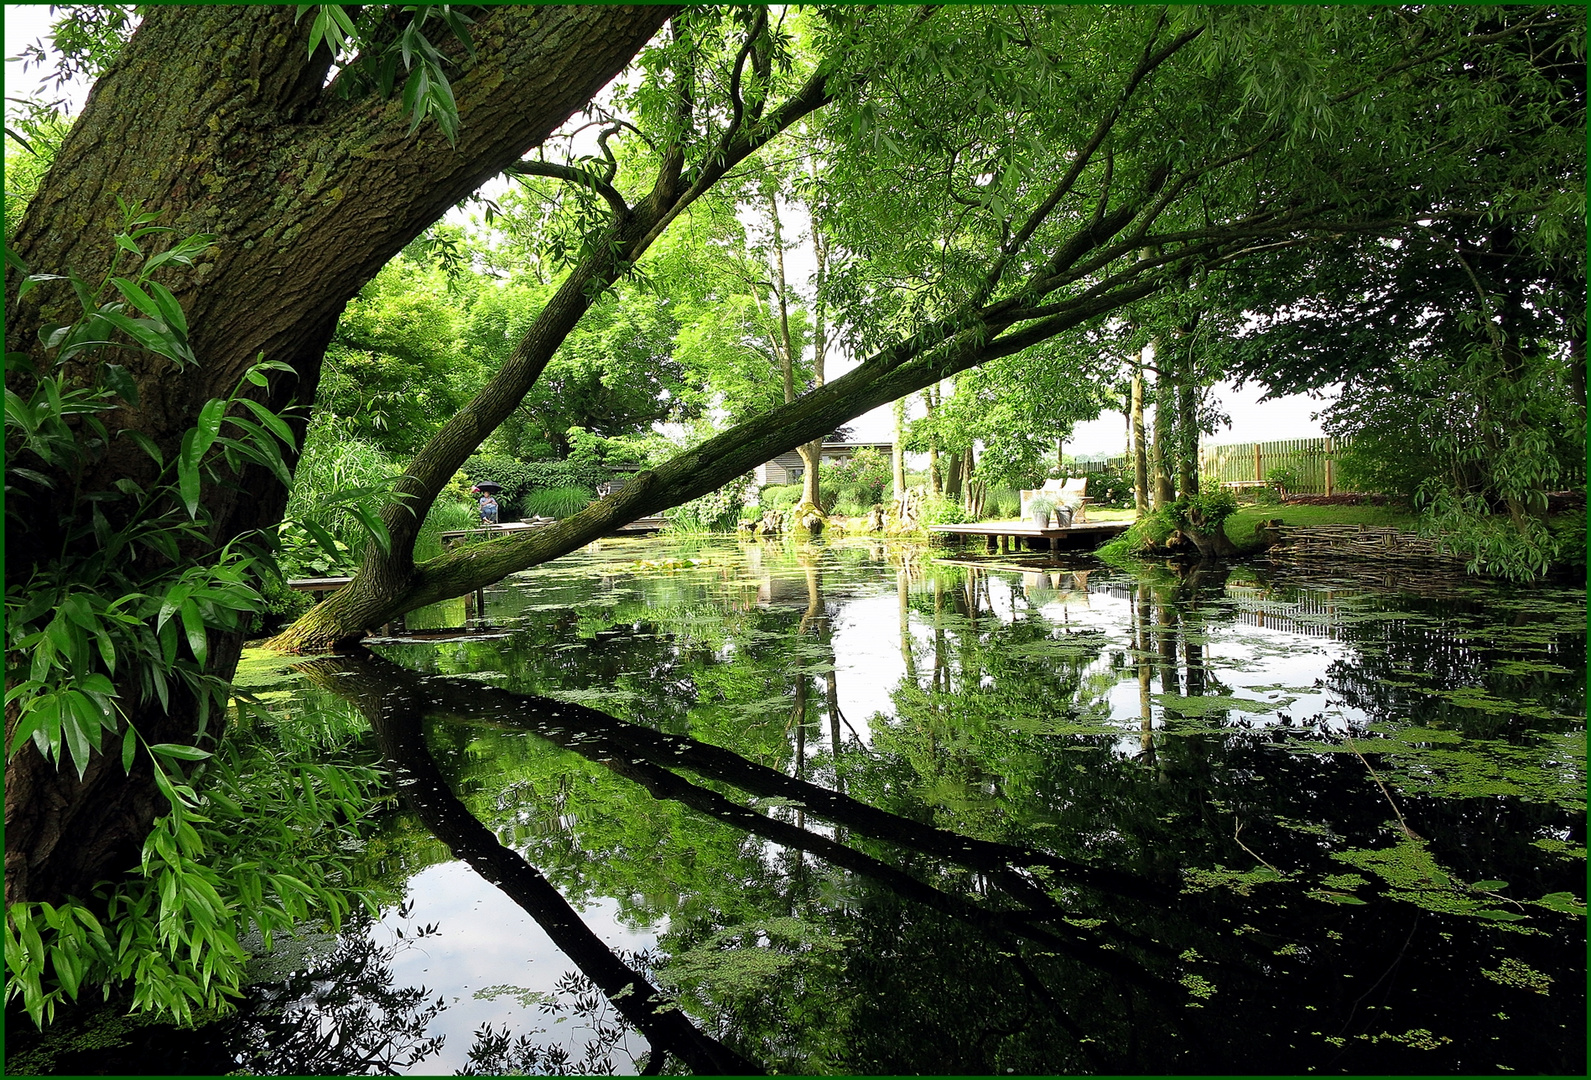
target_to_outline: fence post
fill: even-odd
[[[1328,436],[1325,441],[1326,454],[1324,467],[1325,473],[1325,493],[1328,497],[1333,494],[1333,466],[1332,455],[1334,447],[1332,438]]]
[[[1254,442],[1254,451],[1255,481],[1261,481],[1264,479],[1261,462],[1261,448],[1259,442]]]

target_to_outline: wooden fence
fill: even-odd
[[[1263,482],[1270,470],[1280,467],[1290,468],[1297,475],[1297,483],[1288,490],[1301,494],[1334,494],[1343,491],[1332,464],[1334,453],[1344,444],[1325,437],[1253,443],[1201,446],[1199,453],[1201,486],[1213,487],[1223,483]],[[1122,454],[1103,461],[1076,462],[1068,467],[1069,474],[1085,476],[1118,467],[1131,474],[1130,457]]]
[[[1124,454],[1104,460],[1075,462],[1067,467],[1067,472],[1073,476],[1084,476],[1106,472],[1113,467],[1118,468],[1126,467],[1128,459]]]
[[[1340,445],[1328,436],[1302,439],[1206,446],[1200,448],[1200,485],[1213,486],[1226,483],[1263,482],[1270,471],[1277,468],[1289,468],[1296,475],[1296,483],[1289,486],[1290,492],[1329,495],[1342,491],[1334,473],[1333,458]]]

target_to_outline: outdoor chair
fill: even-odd
[[[1020,512],[1023,519],[1027,519],[1030,502],[1041,494],[1054,500],[1058,508],[1065,508],[1071,512],[1070,525],[1084,521],[1086,504],[1091,501],[1086,495],[1087,477],[1064,479],[1053,478],[1046,480],[1040,489],[1020,489]]]

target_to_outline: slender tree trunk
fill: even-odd
[[[937,435],[933,427],[938,399],[938,386],[925,387],[923,393],[928,427],[927,442],[929,492],[934,496],[942,497],[944,489],[940,461]]]
[[[905,422],[906,400],[902,398],[893,402],[893,442],[891,455],[892,465],[892,486],[893,496],[897,503],[904,498],[906,489],[903,442],[905,437]]]
[[[1136,517],[1141,520],[1149,512],[1148,467],[1144,443],[1143,390],[1142,368],[1140,364],[1135,367],[1131,383],[1129,411],[1130,449],[1134,471],[1134,493]]]
[[[1153,427],[1153,499],[1157,508],[1169,505],[1175,498],[1173,476],[1176,447],[1173,436],[1175,421],[1175,401],[1173,379],[1163,365],[1155,382],[1155,413]]]
[[[1180,329],[1184,341],[1179,341],[1178,360],[1179,375],[1177,388],[1178,494],[1186,498],[1199,494],[1198,460],[1199,426],[1197,411],[1199,390],[1194,353],[1194,332],[1200,319],[1196,316]]]

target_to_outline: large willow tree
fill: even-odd
[[[457,108],[414,126],[413,104],[355,62],[330,80],[330,50],[308,51],[310,22],[281,7],[155,8],[99,83],[18,230],[14,247],[33,269],[95,273],[108,262],[116,197],[139,201],[181,232],[212,232],[217,239],[172,285],[187,312],[196,364],[137,367],[138,403],[117,419],[173,451],[203,402],[232,385],[260,353],[293,369],[261,395],[269,406],[312,399],[321,356],[343,303],[395,252],[485,179],[507,168],[567,184],[592,221],[564,280],[488,385],[416,455],[380,516],[392,543],[372,546],[355,581],[290,628],[279,644],[308,650],[355,639],[367,627],[570,551],[618,524],[702,494],[877,405],[1091,323],[1202,273],[1238,272],[1252,255],[1351,231],[1393,236],[1420,219],[1497,212],[1484,185],[1460,168],[1431,169],[1483,136],[1461,121],[1476,104],[1546,94],[1526,76],[1477,85],[1465,65],[1499,43],[1583,40],[1583,14],[1549,10],[1067,7],[817,9],[781,18],[771,10],[574,7],[477,9],[469,46],[451,38],[436,46]],[[781,149],[798,120],[812,133],[818,207],[829,238],[830,311],[863,361],[857,369],[683,453],[580,514],[536,533],[416,563],[412,545],[427,508],[455,471],[527,393],[598,294],[623,284],[657,238],[715,186]],[[146,776],[99,757],[80,781],[23,744],[7,764],[7,898],[54,899],[128,866],[158,802]],[[203,490],[215,546],[278,519],[286,491],[263,472]],[[520,160],[651,41],[612,102],[599,108],[601,154]],[[29,351],[66,290],[43,286],[23,298],[7,278],[8,350]],[[25,580],[59,535],[52,505],[38,500],[7,553],[8,578]],[[193,738],[194,703],[145,699],[124,687],[128,715],[173,742]],[[411,15],[373,7],[360,14],[373,53],[391,49]],[[229,675],[238,651],[237,633],[210,631],[211,669]],[[106,457],[95,484],[138,474],[146,458]],[[1533,213],[1535,192],[1521,184],[1509,212]]]

